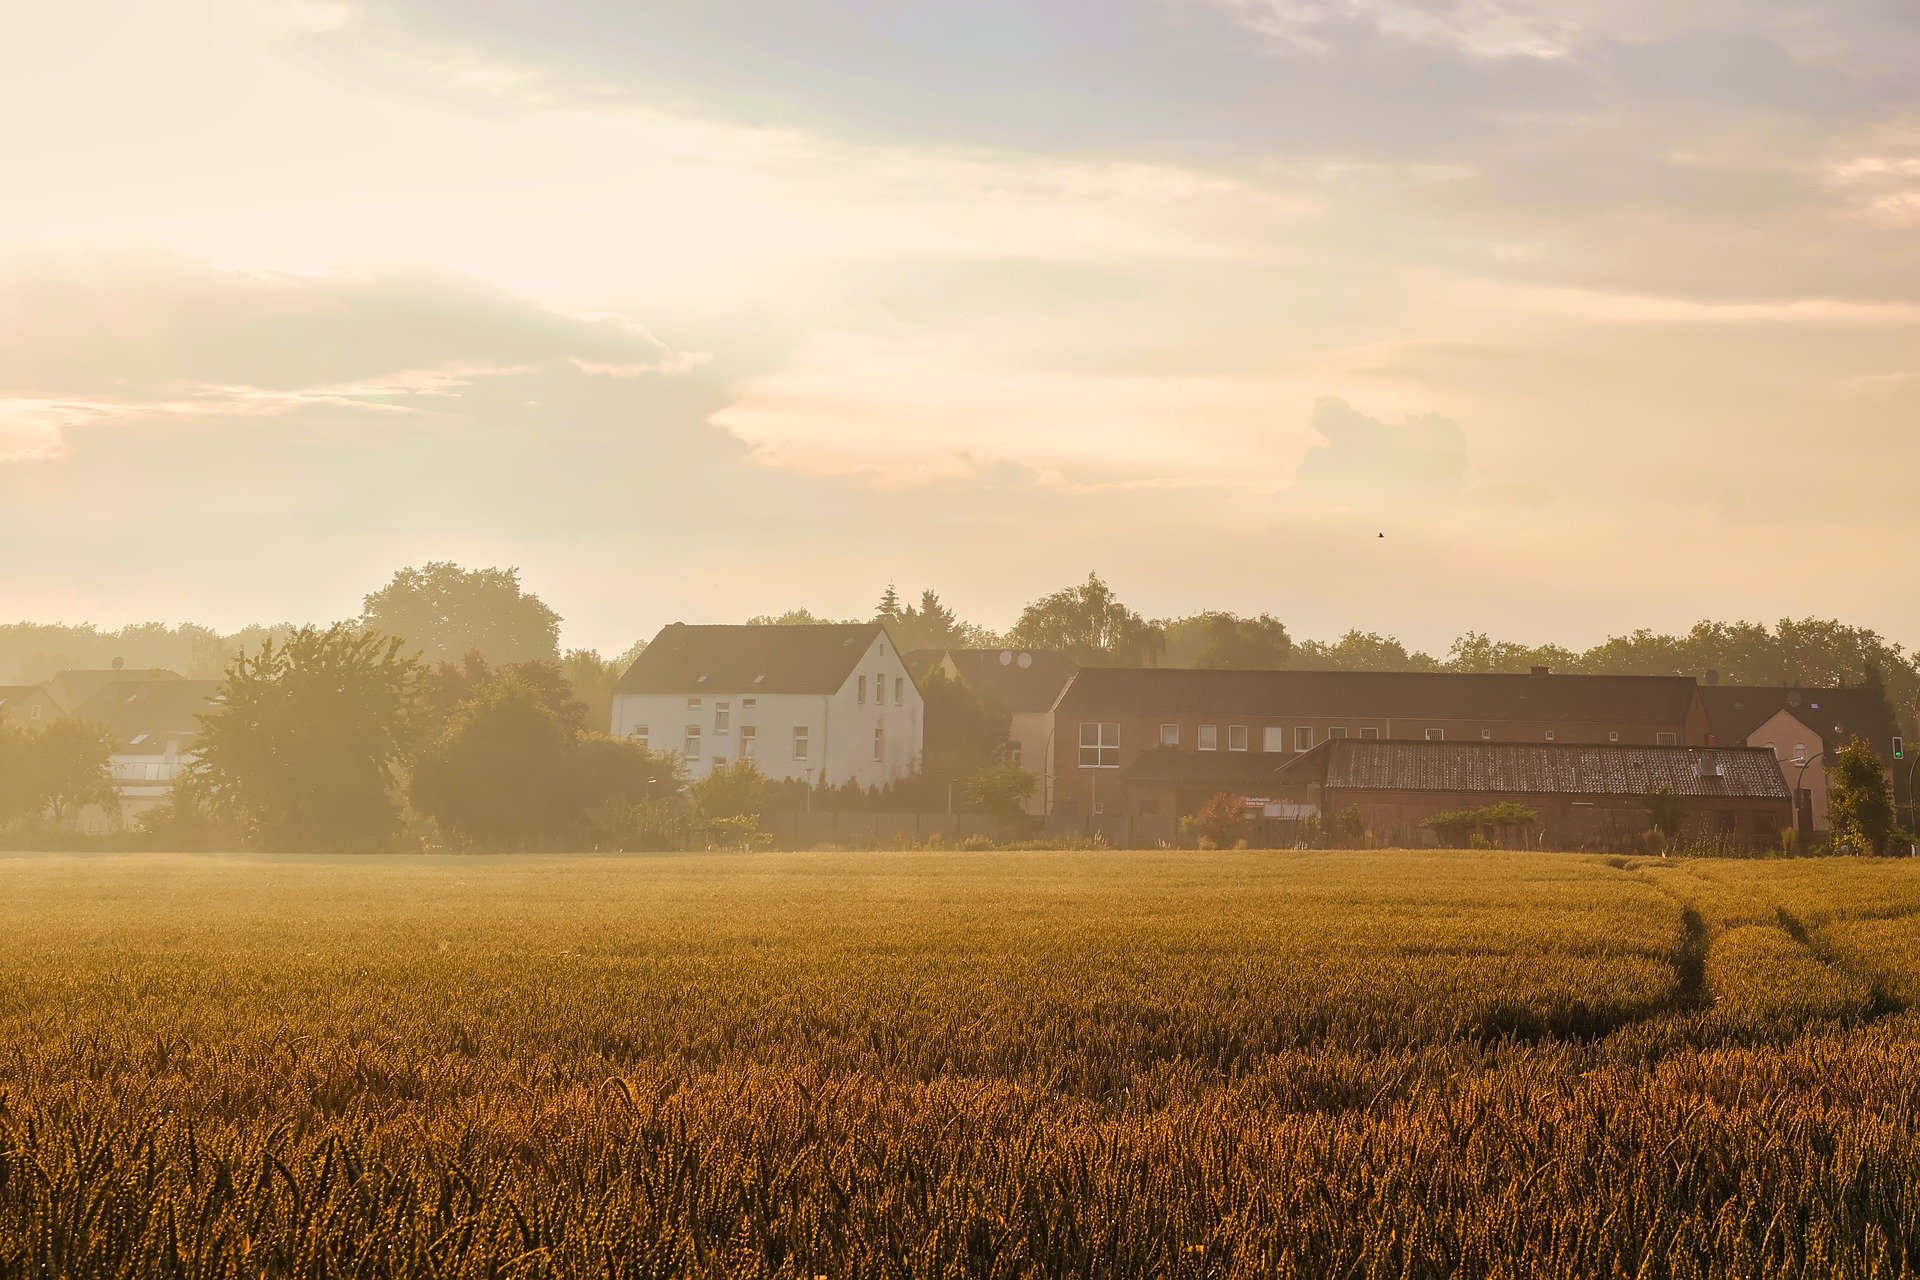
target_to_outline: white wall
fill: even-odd
[[[924,701],[884,634],[874,642],[841,689],[832,694],[778,694],[713,690],[694,695],[616,694],[613,704],[613,734],[627,738],[644,726],[650,749],[683,753],[686,726],[698,724],[701,729],[700,759],[686,761],[690,779],[706,776],[718,756],[733,761],[742,757],[742,729],[750,725],[756,730],[753,757],[767,777],[838,786],[851,779],[863,787],[877,787],[905,776],[917,768],[923,745]],[[794,730],[801,725],[808,729],[809,758],[797,761],[793,754]],[[883,759],[874,760],[874,726],[884,723]],[[874,698],[875,680],[885,680],[885,699]],[[721,705],[727,708],[727,731],[718,730]],[[690,696],[699,698],[698,709],[688,707]],[[860,698],[862,677],[866,678],[865,701]],[[895,699],[895,680],[900,681],[898,703]]]

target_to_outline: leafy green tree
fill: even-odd
[[[577,649],[568,651],[561,661],[559,671],[571,688],[573,696],[583,708],[585,729],[596,733],[609,733],[612,726],[612,702],[618,682],[626,667],[591,650]]]
[[[1376,633],[1350,630],[1335,642],[1305,641],[1295,646],[1291,667],[1306,670],[1363,671],[1431,671],[1439,669],[1439,664],[1425,653],[1411,652],[1397,640]]]
[[[558,660],[559,616],[520,585],[517,568],[468,570],[450,562],[431,562],[422,567],[400,569],[390,583],[365,598],[361,622],[369,630],[401,638],[427,661],[461,661],[469,651],[478,651],[491,664]]]
[[[689,796],[696,811],[704,819],[730,818],[759,815],[766,811],[769,800],[767,780],[757,764],[751,758],[742,758],[714,768],[708,774],[691,785]]]
[[[1091,574],[1085,583],[1058,591],[1027,606],[1007,639],[1013,647],[1061,651],[1081,666],[1154,666],[1167,645],[1163,628],[1125,606],[1096,574]]]
[[[964,682],[949,678],[943,670],[935,669],[920,682],[925,706],[921,773],[932,791],[940,791],[951,782],[992,767],[999,761],[1011,734],[1011,716],[1005,709],[985,698]]]
[[[1009,762],[1001,762],[981,769],[969,775],[962,781],[960,789],[967,811],[1005,817],[1016,817],[1025,813],[1027,804],[1037,788],[1038,780],[1035,775]]]
[[[397,637],[382,637],[345,622],[328,628],[298,627],[283,641],[267,640],[253,655],[242,654],[230,665],[211,712],[202,714],[195,772],[208,799],[254,843],[294,849],[331,849],[365,845],[390,836],[400,825],[395,779],[416,745],[422,669]]]
[[[104,725],[71,717],[62,717],[47,724],[30,741],[31,772],[38,799],[55,823],[65,823],[86,808],[97,805],[115,819],[120,815],[120,798],[111,772],[112,734]]]
[[[1663,784],[1646,795],[1644,801],[1648,812],[1649,824],[1670,843],[1680,837],[1684,825],[1685,809],[1684,800]]]
[[[804,608],[797,608],[778,614],[763,614],[753,616],[747,619],[747,625],[845,625],[844,621],[819,616]]]
[[[1871,746],[1857,737],[1833,754],[1826,766],[1828,778],[1828,807],[1831,841],[1837,846],[1846,845],[1861,853],[1876,854],[1884,853],[1898,832],[1891,782]]]
[[[40,811],[44,806],[43,797],[36,778],[35,735],[24,728],[14,726],[0,716],[0,828]]]
[[[618,739],[605,734],[587,733],[576,741],[571,769],[577,808],[590,817],[597,810],[623,806],[681,803],[680,794],[686,784],[685,773],[677,755],[653,752],[630,739]]]
[[[587,729],[589,710],[559,663],[547,662],[522,662],[494,667],[475,649],[459,663],[443,662],[434,664],[424,679],[425,700],[431,716],[430,732],[437,733],[457,709],[500,675],[511,673],[534,689],[544,705],[571,735]]]
[[[521,848],[557,841],[578,817],[579,794],[571,771],[574,731],[555,715],[548,696],[517,671],[504,671],[478,687],[453,714],[439,740],[419,757],[413,771],[411,797],[415,808],[449,834],[466,842],[489,848]]]
[[[1214,795],[1194,814],[1182,819],[1182,827],[1205,847],[1224,849],[1234,848],[1245,840],[1248,823],[1244,802],[1232,793],[1221,792]]]
[[[931,589],[924,590],[915,605],[903,604],[893,586],[889,585],[877,610],[876,618],[887,623],[900,651],[988,647],[998,642],[999,637],[989,630],[959,619],[956,613],[942,602],[937,592]]]
[[[1573,672],[1582,668],[1581,656],[1558,645],[1531,646],[1494,641],[1484,633],[1470,631],[1453,642],[1445,668],[1455,672],[1525,674],[1535,667],[1545,667],[1556,672]]]
[[[1293,654],[1293,643],[1284,624],[1267,613],[1248,618],[1225,612],[1204,612],[1160,624],[1166,634],[1166,649],[1162,659],[1167,666],[1210,669],[1271,670],[1284,668]]]

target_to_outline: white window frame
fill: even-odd
[[[1247,725],[1228,725],[1228,751],[1233,752],[1247,752],[1249,748],[1249,733]]]
[[[743,724],[740,729],[739,737],[740,745],[740,757],[744,759],[757,758],[757,727],[750,724]]]
[[[798,725],[793,727],[792,740],[792,752],[794,761],[808,761],[810,757],[810,725]]]
[[[1263,727],[1263,753],[1284,753],[1286,749],[1286,734],[1284,726],[1271,725]]]
[[[1312,726],[1295,726],[1293,734],[1293,751],[1298,752],[1310,751],[1314,745],[1315,734]]]
[[[1556,740],[1556,732],[1552,729],[1548,729],[1544,731],[1544,740],[1548,742],[1552,742]]]
[[[1360,735],[1362,739],[1375,740],[1380,739],[1381,733],[1379,726],[1365,726],[1361,728]]]
[[[1427,727],[1423,731],[1423,741],[1445,741],[1445,728]],[[1488,735],[1489,731],[1483,730],[1483,737]]]
[[[1608,739],[1609,743],[1618,743],[1620,739],[1619,731],[1609,731]]]
[[[1213,724],[1202,724],[1197,726],[1196,735],[1196,751],[1213,752],[1218,750],[1218,726]]]
[[[1181,738],[1180,727],[1177,723],[1164,723],[1159,726],[1159,745],[1163,747],[1179,747]]]
[[[1675,732],[1658,732],[1656,738],[1656,745],[1678,745],[1678,734]]]
[[[885,728],[885,719],[880,719],[875,722],[874,731],[873,760],[877,763],[884,763],[886,751]]]
[[[714,732],[716,736],[724,736],[730,732],[731,718],[731,704],[726,701],[716,701],[714,708]]]
[[[698,711],[702,709],[703,705],[702,699],[698,697],[688,697],[686,706],[688,711]]]
[[[683,758],[689,761],[697,761],[701,759],[702,741],[702,730],[699,724],[690,724],[685,727],[685,732],[683,736]]]
[[[629,733],[630,740],[634,741],[644,750],[650,749],[650,737],[649,726],[641,725],[633,728]]]
[[[894,696],[892,705],[899,707],[904,705],[904,678],[896,676],[893,681]]]
[[[1115,722],[1081,722],[1079,728],[1079,746],[1078,767],[1084,769],[1119,769],[1120,737],[1119,724]]]
[[[1347,728],[1343,726],[1333,726],[1328,729],[1327,736],[1329,740],[1347,738],[1348,734]]]
[[[867,685],[868,677],[864,673],[857,675],[857,685],[856,700],[858,705],[865,705],[867,700]]]

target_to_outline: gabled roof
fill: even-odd
[[[622,677],[616,691],[625,694],[831,694],[843,687],[876,638],[885,634],[882,623],[854,624],[691,625],[677,623],[664,627]]]
[[[992,698],[1009,712],[1049,711],[1078,668],[1065,654],[1043,650],[985,649],[954,649],[946,651],[963,681],[977,691]]]
[[[1280,767],[1277,775],[1285,781],[1322,780],[1328,790],[1462,792],[1604,796],[1643,796],[1663,786],[1679,796],[1716,796],[1789,800],[1790,793],[1774,753],[1763,748],[1614,745],[1610,744],[1450,742],[1342,739],[1329,741]]]
[[[1678,727],[1685,722],[1697,689],[1693,679],[1683,676],[1529,675],[1411,672],[1236,671],[1147,668],[1085,668],[1075,675],[1056,705],[1059,712],[1185,716],[1330,717],[1638,723]]]
[[[1898,731],[1883,698],[1866,687],[1816,688],[1723,685],[1703,687],[1701,693],[1716,742],[1742,743],[1765,722],[1785,710],[1819,736],[1825,749],[1838,749],[1856,736],[1866,739],[1884,760],[1891,752],[1891,739]]]
[[[35,719],[32,708],[39,706],[44,714],[39,719],[61,715],[61,707],[43,687],[31,685],[0,685],[0,721],[11,721],[15,723],[26,723]]]
[[[121,754],[164,755],[170,745],[183,749],[199,735],[198,714],[211,709],[220,681],[189,681],[176,676],[170,679],[124,679],[102,686],[73,713],[77,717],[105,725],[113,735],[115,752]]]
[[[74,712],[107,685],[124,680],[183,680],[178,673],[165,669],[75,669],[58,672],[42,685],[64,712]]]

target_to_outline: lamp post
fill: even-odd
[[[958,779],[950,779],[946,788],[947,811],[950,816],[954,814],[954,809],[953,790]]]
[[[1804,759],[1795,762],[1799,765],[1794,788],[1794,797],[1796,828],[1800,826],[1799,818],[1802,788],[1801,783],[1807,769],[1817,760],[1823,757],[1826,753],[1824,749]],[[1806,820],[1807,834],[1810,835],[1812,826],[1811,799],[1809,794],[1806,809]]]

